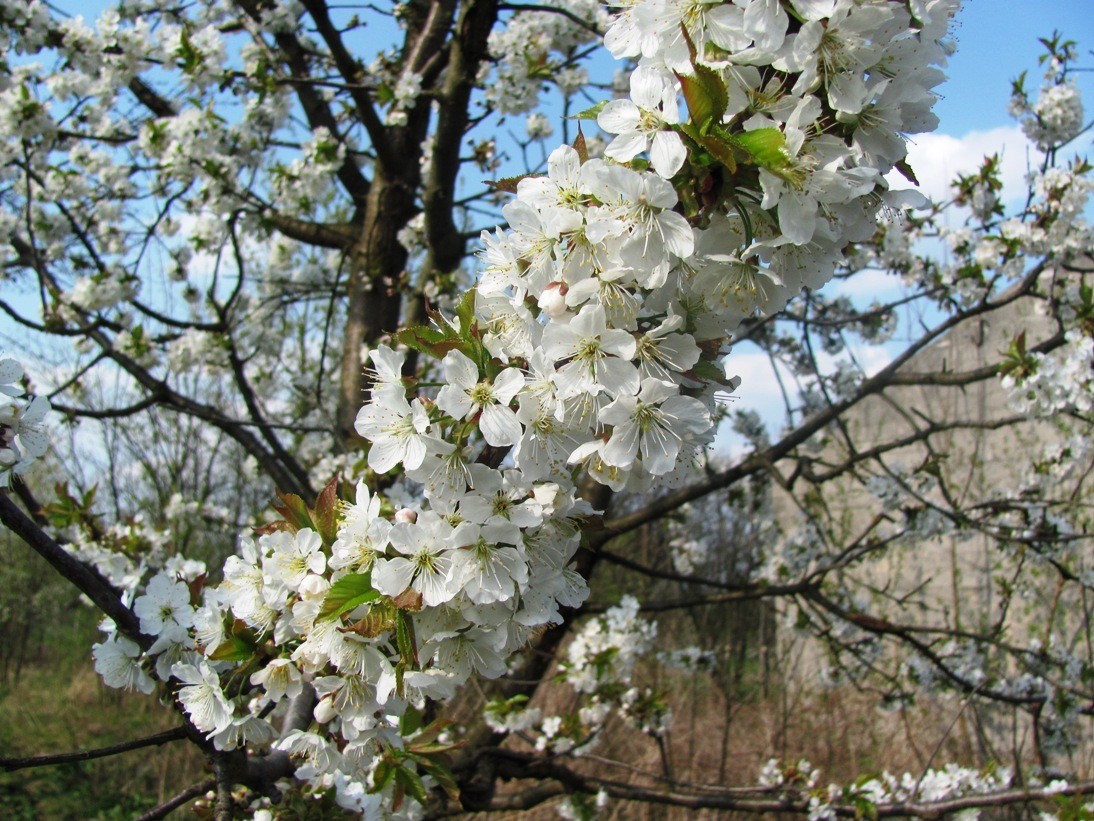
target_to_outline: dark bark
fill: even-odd
[[[408,252],[398,241],[397,234],[415,214],[414,195],[417,181],[412,177],[394,180],[378,173],[373,180],[366,206],[365,221],[349,261],[348,304],[341,373],[341,390],[337,420],[340,441],[347,450],[359,449],[363,441],[353,428],[356,415],[366,398],[366,364],[361,355],[363,345],[373,346],[384,334],[395,332],[399,326]]]

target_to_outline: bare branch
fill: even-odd
[[[561,15],[580,27],[600,37],[604,32],[593,23],[582,18],[568,9],[541,4],[529,3],[500,3],[498,9],[503,10],[552,13]]]
[[[70,555],[52,538],[15,505],[5,493],[0,493],[0,521],[38,553],[62,576],[71,582],[83,593],[106,615],[112,619],[121,633],[135,642],[144,649],[148,649],[153,643],[152,639],[142,634],[136,615],[122,603],[119,593],[96,571]]]
[[[189,787],[162,804],[137,817],[134,821],[159,821],[176,809],[214,789],[216,781],[210,780],[205,782]]]
[[[1042,263],[1029,272],[1024,279],[995,300],[982,302],[945,320],[924,334],[876,375],[863,381],[855,395],[833,403],[804,422],[778,442],[762,451],[754,453],[737,464],[700,482],[668,494],[637,511],[605,522],[600,530],[589,535],[592,546],[600,546],[610,539],[670,513],[685,503],[731,485],[783,459],[834,421],[867,398],[893,385],[942,385],[961,386],[996,377],[999,371],[993,366],[955,373],[905,373],[900,370],[923,349],[969,319],[998,309],[1028,295],[1044,267]],[[1059,347],[1064,341],[1062,334],[1058,333],[1028,350],[1045,353]]]
[[[47,754],[21,758],[0,757],[0,767],[9,772],[22,769],[70,763],[111,756],[146,747],[163,745],[170,742],[188,738],[188,728],[178,727],[145,738],[89,750],[60,754]]]
[[[271,211],[262,214],[262,220],[288,238],[313,246],[345,251],[352,243],[358,230],[352,223],[315,223],[294,218]]]

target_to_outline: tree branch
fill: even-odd
[[[216,784],[215,780],[210,780],[205,782],[189,787],[162,804],[137,817],[134,821],[159,821],[164,818],[174,810],[214,789]]]
[[[590,545],[598,547],[615,537],[668,514],[687,502],[700,498],[716,490],[727,487],[781,460],[863,400],[893,385],[917,385],[940,384],[961,386],[997,376],[998,370],[992,366],[951,374],[930,374],[902,373],[901,369],[920,351],[964,322],[1007,305],[1029,294],[1045,266],[1041,263],[1028,273],[1025,278],[994,301],[984,301],[943,321],[918,339],[876,375],[863,381],[855,395],[834,403],[808,419],[778,442],[750,456],[726,470],[695,484],[670,493],[635,512],[604,522],[602,528],[589,536]],[[1063,335],[1058,333],[1030,349],[1030,351],[1047,352],[1063,344]]]
[[[72,583],[83,593],[106,615],[112,619],[120,632],[147,651],[154,641],[140,632],[139,620],[133,612],[122,603],[119,593],[97,572],[72,556],[19,509],[5,493],[0,493],[0,521],[38,553],[61,575]]]
[[[568,788],[568,792],[579,792],[590,794],[603,790],[613,798],[695,809],[714,809],[750,813],[790,813],[800,816],[807,816],[813,808],[808,797],[778,796],[769,788],[713,788],[699,792],[634,785],[579,773],[553,760],[542,760],[530,754],[504,749],[491,751],[499,760],[499,773],[504,777],[523,779],[533,778],[557,780]],[[1094,780],[1071,785],[1061,790],[1048,790],[1044,787],[1011,789],[938,801],[881,803],[875,807],[875,818],[911,817],[927,819],[939,819],[954,812],[981,807],[1002,807],[1043,801],[1055,795],[1073,796],[1094,794]],[[832,804],[832,811],[839,817],[861,818],[862,808],[853,804]]]
[[[70,417],[88,418],[100,420],[107,419],[124,418],[135,415],[160,403],[161,398],[153,394],[133,404],[122,408],[113,408],[98,410],[75,407],[51,401],[51,406],[53,410]]]
[[[363,70],[358,60],[351,55],[329,17],[326,4],[317,0],[304,0],[303,4],[315,23],[317,30],[329,49],[336,68],[346,82],[359,122],[366,128],[379,164],[386,168],[394,168],[400,160],[396,156],[384,126],[376,112],[369,94],[362,84]],[[285,35],[277,35],[279,44]]]
[[[90,760],[119,754],[133,750],[153,746],[159,746],[170,742],[187,738],[189,730],[185,727],[178,727],[145,738],[89,750],[59,754],[46,754],[21,758],[0,757],[0,767],[9,772],[22,769],[63,764]]]
[[[468,125],[469,101],[480,64],[487,54],[487,40],[498,14],[497,0],[468,0],[461,11],[451,45],[445,83],[441,93],[442,103],[438,117],[432,160],[422,195],[429,258],[426,263],[426,271],[453,271],[463,258],[466,246],[460,232],[456,227],[453,213],[455,185],[462,164],[459,154],[464,134]]]
[[[593,23],[582,18],[568,9],[543,4],[527,3],[500,3],[498,9],[520,12],[540,12],[558,14],[564,17],[580,27],[598,36],[602,36],[603,32]]]
[[[305,221],[277,213],[271,210],[260,215],[263,221],[286,237],[313,246],[344,251],[352,244],[359,229],[351,223],[318,223]]]
[[[323,127],[338,139],[342,139],[338,122],[329,105],[311,83],[312,75],[306,51],[296,35],[288,33],[279,33],[273,36],[284,62],[295,81],[293,86],[309,124],[313,129]],[[346,156],[336,173],[340,181],[355,203],[361,204],[368,196],[370,183],[355,162],[350,152]],[[254,22],[262,22],[262,10],[256,0],[234,0]],[[261,37],[256,35],[256,39],[265,45]],[[376,140],[370,129],[370,138]]]

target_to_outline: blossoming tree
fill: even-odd
[[[437,0],[355,8],[314,0],[124,0],[91,24],[33,0],[0,6],[4,311],[25,354],[1,363],[4,484],[45,453],[46,399],[21,400],[23,366],[49,380],[56,415],[130,429],[163,412],[194,423],[189,458],[278,497],[275,518],[248,526],[221,568],[181,556],[140,486],[114,494],[147,517],[107,529],[89,495],[43,505],[19,478],[0,500],[0,518],[104,611],[106,636],[91,652],[106,685],[162,695],[184,722],[177,733],[206,752],[215,777],[162,808],[161,815],[210,788],[217,818],[272,813],[285,790],[333,794],[341,807],[375,817],[530,807],[567,793],[570,813],[595,811],[587,796],[761,812],[926,814],[1089,793],[1090,783],[1046,779],[1054,752],[1071,750],[1094,703],[1086,603],[1093,581],[1083,499],[1094,330],[1085,206],[1090,168],[1063,150],[1084,128],[1072,75],[1075,45],[1054,38],[1040,95],[1015,84],[1014,111],[1043,156],[1022,211],[1006,214],[993,160],[955,189],[969,223],[955,232],[915,189],[905,136],[929,130],[956,0],[636,0],[611,12],[584,0],[532,4]],[[659,739],[670,719],[658,697],[630,683],[656,631],[646,611],[771,598],[830,643],[837,669],[900,701],[927,687],[1015,708],[1038,733],[1039,781],[956,769],[824,788],[809,766],[772,764],[749,790],[673,780],[619,782],[580,765],[606,716],[618,713]],[[660,570],[619,553],[630,534],[707,497],[763,477],[801,499],[802,528],[787,520],[749,568],[728,578],[702,573],[698,554]],[[989,538],[993,565],[1005,578],[1004,602],[973,627],[878,581],[867,569],[903,547],[941,536]],[[778,440],[742,415],[751,450],[727,464],[706,454],[737,381],[728,346],[749,341],[782,359],[803,385]],[[1035,415],[1067,428],[1015,483],[970,500],[938,446],[953,431],[1020,429]],[[976,319],[1036,303],[1045,316],[979,368],[916,370],[917,355]],[[623,601],[583,617],[581,607],[605,562],[705,590],[685,603]],[[893,399],[913,385],[965,390],[1003,378],[1012,411],[975,417],[930,416]],[[905,304],[931,305],[920,332],[882,370],[867,376],[847,356],[833,373],[819,353],[854,352],[849,340],[881,338]],[[904,275],[907,289],[895,302],[864,307],[821,291],[828,281],[879,268]],[[867,443],[847,421],[872,400],[889,401],[907,423],[899,435]],[[843,481],[858,486],[879,512],[845,533],[824,494]],[[582,697],[574,715],[545,715],[528,701],[555,675]],[[485,680],[489,700],[479,720],[455,727],[444,716],[473,676]],[[601,44],[624,68],[612,101],[594,58]],[[1048,621],[1011,619],[1011,601],[1045,605]],[[507,148],[499,139],[508,119],[541,107]],[[228,477],[198,503],[222,504],[238,485]],[[665,662],[701,665],[704,650],[684,648]],[[939,236],[950,243],[945,264],[921,250]],[[892,460],[906,452],[925,454],[913,470]],[[556,115],[565,139],[548,151]]]

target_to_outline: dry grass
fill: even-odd
[[[1010,765],[1016,753],[1026,766],[1032,762],[1027,727],[1013,716],[980,714],[962,700],[922,698],[914,705],[891,711],[878,710],[878,696],[849,687],[828,687],[796,671],[785,657],[765,690],[760,681],[723,687],[714,677],[662,671],[651,663],[643,673],[646,680],[669,693],[674,710],[664,760],[656,741],[615,718],[608,723],[592,753],[567,762],[579,771],[626,783],[654,787],[663,784],[666,770],[675,781],[726,786],[754,786],[761,767],[772,756],[792,762],[804,758],[822,770],[822,782],[850,783],[864,774],[881,772],[921,774],[927,767],[939,768],[948,763],[980,768],[995,763]],[[703,812],[613,800],[605,817],[641,821],[731,817],[731,813],[712,810]],[[532,704],[546,714],[566,714],[576,706],[574,693],[562,684],[542,689]],[[553,801],[534,810],[488,815],[469,815],[465,818],[557,819]],[[519,793],[533,784],[515,781],[500,785],[501,793]],[[471,715],[470,701],[460,710],[464,717]],[[1079,772],[1090,769],[1076,761]],[[506,742],[519,748],[523,742]]]

